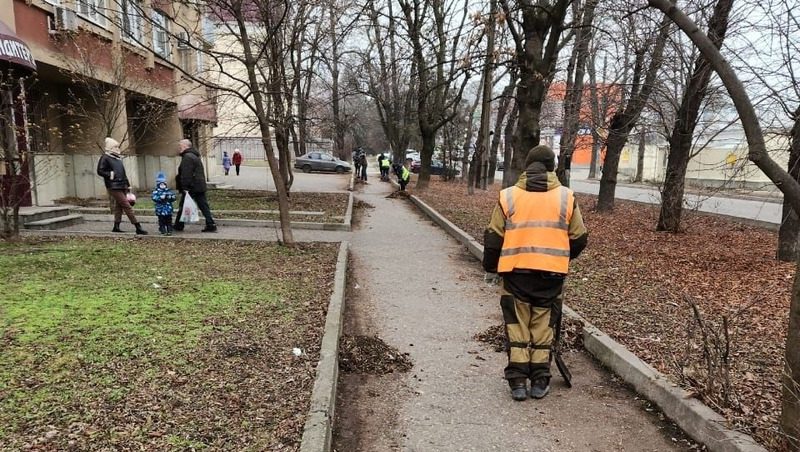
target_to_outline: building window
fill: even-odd
[[[169,59],[170,54],[169,31],[169,18],[162,12],[154,9],[153,14],[153,52],[164,59]]]
[[[141,46],[143,30],[143,10],[140,0],[123,0],[122,5],[122,32],[123,38],[127,41]]]
[[[105,0],[77,0],[77,13],[82,17],[102,27],[106,27],[106,15],[107,13]]]

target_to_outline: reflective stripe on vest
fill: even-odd
[[[566,186],[544,192],[530,192],[515,186],[503,190],[500,196],[500,203],[506,217],[504,241],[498,266],[498,272],[509,272],[515,269],[526,269],[548,271],[567,274],[570,253],[568,229],[574,206],[574,194]]]

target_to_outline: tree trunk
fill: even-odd
[[[473,118],[478,105],[480,101],[480,97],[476,96],[468,114],[467,130],[463,147],[462,164],[462,177],[466,180],[468,188],[468,194],[474,194],[473,185],[474,170],[473,165],[470,165],[470,157],[469,153],[472,146],[472,140],[474,133],[474,129]]]
[[[637,161],[637,166],[636,175],[633,182],[638,183],[642,182],[643,178],[644,163],[644,159],[646,147],[645,141],[646,137],[646,131],[643,126],[640,134],[638,146]]]
[[[488,182],[490,185],[494,185],[497,166],[497,155],[501,139],[500,137],[504,123],[509,112],[509,108],[516,83],[514,74],[512,72],[510,81],[501,94],[501,98],[496,117],[490,148],[490,160]],[[506,158],[504,152],[504,159]]]
[[[670,144],[666,173],[662,193],[662,203],[657,227],[657,231],[679,232],[684,198],[685,178],[691,151],[691,147],[700,113],[701,105],[706,95],[712,69],[702,52],[695,60],[693,72],[686,87],[681,104],[677,112],[674,126],[669,140]],[[714,44],[717,49],[721,48],[727,31],[729,14],[735,0],[717,0],[713,14],[709,21],[707,36]]]
[[[430,180],[430,170],[432,158],[435,149],[436,131],[429,130],[421,130],[422,146],[420,153],[420,170],[418,179],[415,188],[418,190],[424,190],[429,186]]]
[[[490,0],[490,6],[487,35],[487,44],[483,82],[483,93],[480,127],[480,138],[479,147],[481,150],[481,169],[480,188],[486,191],[487,185],[487,179],[489,171],[490,135],[491,109],[492,101],[494,65],[493,60],[494,51],[495,31],[496,0]]]
[[[777,258],[782,261],[796,261],[800,256],[797,250],[798,246],[798,236],[800,232],[800,219],[795,211],[788,202],[784,198],[782,220],[779,230],[779,240],[777,254]],[[791,139],[788,166],[788,172],[796,181],[800,182],[800,106],[794,111],[794,125],[791,132]]]
[[[515,104],[505,126],[504,133],[504,171],[502,188],[506,188],[516,183],[519,174],[512,169],[511,164],[515,151],[513,138],[516,130],[518,115],[518,109],[516,104]]]
[[[544,8],[539,2],[535,4],[529,3],[522,7],[522,37],[516,37],[518,66],[520,78],[517,89],[517,101],[519,116],[517,124],[515,150],[512,165],[506,165],[514,169],[515,177],[523,170],[528,151],[540,142],[540,123],[541,107],[555,71],[558,55],[559,43],[567,8],[571,2],[567,0],[559,0]],[[504,1],[503,5],[506,15],[513,14]]]
[[[609,212],[613,210],[614,206],[618,167],[622,150],[627,142],[629,131],[630,130],[628,126],[612,119],[612,128],[607,141],[606,152],[601,179],[596,210],[600,212]]]
[[[344,126],[344,122],[341,117],[341,106],[339,82],[339,62],[340,56],[338,52],[338,37],[336,33],[338,17],[334,10],[333,3],[331,3],[329,12],[330,16],[329,18],[331,29],[331,37],[332,45],[331,50],[330,67],[332,80],[331,91],[331,101],[333,117],[335,155],[344,155],[344,137],[345,133]]]
[[[572,156],[581,120],[581,109],[583,94],[585,70],[589,52],[588,48],[592,35],[592,24],[594,20],[594,12],[598,0],[588,0],[582,12],[581,24],[577,32],[575,47],[573,51],[574,61],[574,76],[569,75],[564,103],[564,115],[557,173],[562,184],[569,187],[569,178]]]
[[[786,364],[783,379],[783,398],[781,424],[790,445],[790,450],[800,450],[800,278],[796,277],[800,274],[800,261],[799,259],[795,271],[789,315],[789,321],[785,355]]]

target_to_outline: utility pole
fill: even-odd
[[[481,146],[484,150],[481,154],[481,164],[482,168],[481,177],[481,189],[486,191],[489,166],[489,158],[490,144],[491,140],[489,130],[491,114],[491,107],[493,80],[494,49],[495,31],[495,20],[497,5],[495,0],[490,0],[490,7],[489,17],[487,25],[487,46],[483,82],[483,93],[480,128]]]

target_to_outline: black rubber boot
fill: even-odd
[[[530,396],[535,399],[541,399],[545,397],[549,392],[550,388],[549,383],[550,379],[547,377],[542,377],[534,380],[531,387]]]
[[[527,385],[527,379],[515,379],[513,380],[509,380],[509,387],[510,385],[512,399],[516,401],[523,401],[528,398]]]
[[[136,235],[146,235],[149,233],[143,229],[140,224],[141,223],[135,223],[136,231],[135,230]]]
[[[112,232],[120,233],[125,232],[120,229],[120,222],[114,222],[114,226],[112,230]]]

